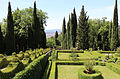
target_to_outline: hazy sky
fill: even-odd
[[[68,17],[71,12],[72,12],[74,7],[76,8],[77,18],[80,14],[80,13],[82,5],[86,6],[85,7],[85,11],[87,11],[87,15],[91,18],[93,19],[94,18],[99,18],[106,17],[109,19],[107,20],[112,20],[114,7],[115,1],[116,0],[36,0],[37,5],[38,10],[39,9],[42,9],[43,11],[48,13],[49,20],[48,18],[47,22],[47,26],[46,29],[61,29],[62,27],[62,22],[64,17],[65,17],[67,22],[68,18]],[[17,8],[17,7],[21,9],[27,8],[29,7],[33,7],[34,2],[35,0],[0,0],[0,21],[7,16],[8,6],[8,1],[12,2],[11,3],[12,11],[16,10]],[[120,0],[118,0],[119,9],[118,7],[119,13],[118,13],[119,15],[119,22],[120,20]]]

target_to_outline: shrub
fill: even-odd
[[[95,61],[86,61],[84,64],[85,67],[89,74],[90,73],[91,74],[93,70],[93,66],[95,65]]]
[[[114,56],[116,57],[120,57],[120,54],[119,53],[115,53]]]
[[[5,56],[2,54],[0,54],[0,58],[3,58]]]
[[[96,70],[92,70],[94,71],[94,74],[87,74],[83,71],[85,71],[85,69],[81,69],[80,71],[79,69],[78,75],[78,79],[103,79],[103,78],[100,71]]]
[[[8,66],[3,70],[0,72],[2,72],[2,76],[1,79],[11,79],[15,74],[16,73],[17,73],[22,70],[23,70],[23,64],[20,62],[10,62]]]
[[[28,53],[24,53],[24,58],[29,58],[29,54]]]
[[[47,61],[47,57],[46,59],[47,56],[45,55],[43,55],[39,57],[32,62],[22,71],[16,74],[14,78],[12,79],[40,79],[42,74],[43,74],[43,72],[45,69]]]
[[[98,65],[102,66],[106,66],[106,62],[98,62]]]
[[[73,53],[68,56],[70,57],[79,57],[79,55],[75,53]]]
[[[120,47],[117,47],[117,51],[119,51],[120,53]]]
[[[0,58],[0,69],[3,68],[4,68],[9,64],[9,60],[8,62],[6,58],[2,58],[1,60]]]
[[[15,62],[19,62],[19,58],[17,57],[12,57],[14,58],[10,61]]]

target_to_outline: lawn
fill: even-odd
[[[76,58],[83,59],[90,59],[91,58],[101,56],[99,55],[101,54],[97,53],[92,52],[92,53],[87,52],[85,53],[75,53],[79,55],[80,56]],[[70,58],[71,53],[58,53],[58,59],[65,60],[63,59],[69,60]]]
[[[73,65],[57,65],[58,71],[58,79],[78,79],[78,71],[85,66]],[[97,69],[101,71],[102,73],[103,78],[104,76],[104,79],[120,79],[120,75],[116,73],[104,66],[95,66],[95,69]]]

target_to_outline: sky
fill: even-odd
[[[43,11],[48,13],[48,17],[49,17],[47,20],[47,26],[45,26],[46,31],[47,30],[56,29],[62,29],[62,24],[64,16],[66,20],[67,23],[69,16],[69,15],[72,11],[73,12],[74,7],[76,9],[77,19],[80,15],[80,12],[83,4],[85,9],[85,10],[90,19],[96,19],[94,18],[101,19],[103,17],[107,17],[107,20],[111,21],[113,17],[114,6],[115,4],[115,0],[4,0],[0,0],[0,22],[2,22],[3,18],[6,18],[7,17],[8,7],[8,1],[12,2],[11,3],[12,11],[16,10],[17,8],[21,9],[30,8],[28,7],[33,7],[34,5],[34,1],[36,1],[37,5],[38,10],[39,9],[42,9]],[[120,23],[120,0],[118,0],[118,6],[119,4],[118,9],[119,21]]]

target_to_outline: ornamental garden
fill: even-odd
[[[106,16],[101,19],[89,19],[89,15],[88,17],[86,12],[83,4],[81,11],[77,21],[77,17],[76,13],[75,8],[74,8],[72,13],[69,14],[69,18],[67,24],[65,17],[63,20],[62,31],[59,35],[57,30],[54,36],[46,39],[46,35],[44,27],[48,18],[47,13],[42,11],[42,10],[37,9],[36,4],[36,0],[34,3],[34,8],[26,8],[22,10],[18,9],[12,12],[10,1],[8,4],[8,11],[7,20],[5,17],[4,19],[0,26],[0,79],[120,79],[120,32],[118,20],[118,11],[117,0],[115,0],[115,4],[113,16],[113,21],[106,21]]]

